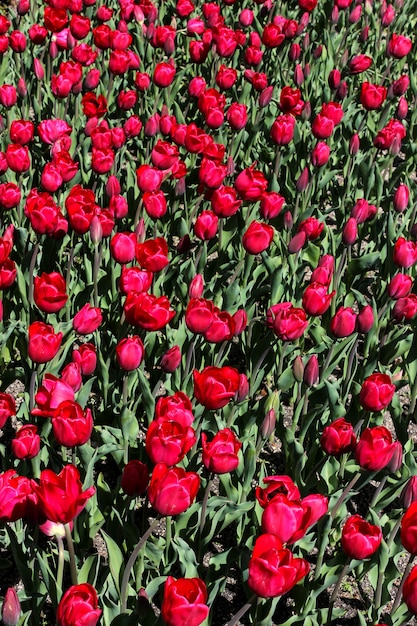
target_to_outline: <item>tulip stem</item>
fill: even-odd
[[[228,623],[227,626],[235,626],[239,620],[251,607],[256,597],[256,594],[253,594],[253,595],[245,605],[241,607],[241,608],[231,619]]]
[[[327,623],[327,626],[331,624],[332,613],[334,604],[341,585],[342,581],[349,569],[350,561],[348,561],[344,566],[340,573],[333,591],[330,598],[329,603]]]
[[[387,479],[387,475],[384,475],[375,491],[369,508],[372,509],[376,503],[380,494],[386,483]]]
[[[330,514],[331,520],[335,519],[337,511],[343,503],[347,495],[354,486],[358,481],[362,475],[359,471],[351,480],[345,488],[337,501]]]
[[[39,241],[34,246],[31,258],[29,270],[29,303],[31,307],[33,307],[34,301],[33,297],[34,291],[34,268],[36,263],[37,257],[39,250]]]
[[[71,580],[73,585],[78,585],[78,577],[75,558],[75,552],[72,537],[70,525],[68,522],[65,526],[65,532],[68,548],[70,558],[70,562]]]
[[[206,519],[207,505],[208,499],[210,495],[211,489],[213,482],[214,475],[215,474],[211,473],[207,484],[201,508],[200,525],[199,524],[200,534],[200,543],[202,538],[202,537]]]
[[[389,615],[393,615],[400,604],[401,603],[403,587],[406,579],[411,569],[414,558],[414,554],[410,554],[400,583],[397,592],[392,608]]]
[[[167,566],[169,562],[169,550],[171,545],[172,539],[172,516],[167,515],[165,519],[166,520],[165,525],[166,525],[165,538],[165,565]]]
[[[62,538],[58,536],[57,538],[58,550],[58,560],[57,577],[57,581],[58,595],[61,596],[62,592],[63,575],[65,555],[64,550],[64,546]],[[58,600],[61,598],[59,596]]]
[[[158,524],[160,520],[160,516],[157,516],[150,525],[148,529],[144,534],[136,545],[133,551],[130,556],[125,568],[122,580],[120,596],[121,602],[120,614],[126,613],[127,602],[128,592],[128,584],[132,568],[141,549],[144,545]]]

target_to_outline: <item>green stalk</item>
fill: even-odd
[[[246,604],[242,606],[240,610],[235,614],[227,624],[227,626],[235,626],[243,615],[250,609],[256,597],[256,594],[253,594],[253,595]]]
[[[405,581],[411,570],[414,558],[414,554],[410,554],[399,586],[397,592],[391,611],[390,610],[390,615],[393,615],[400,604],[402,599],[402,594],[403,588]]]
[[[68,548],[70,558],[70,562],[71,580],[73,585],[78,585],[78,576],[75,557],[75,552],[72,537],[70,525],[68,522],[65,526],[65,532]]]
[[[330,626],[331,622],[333,607],[339,590],[344,577],[348,571],[350,564],[349,560],[344,566],[338,577],[336,584],[329,601],[329,605],[327,622],[327,626]]]
[[[57,579],[58,599],[59,601],[62,594],[63,575],[65,556],[63,540],[60,536],[57,536],[58,552],[58,558]]]
[[[127,602],[128,592],[128,584],[132,568],[141,549],[144,545],[158,524],[160,520],[160,516],[157,516],[150,525],[148,529],[144,534],[136,545],[126,565],[124,572],[121,586],[120,597],[120,614],[126,613]]]

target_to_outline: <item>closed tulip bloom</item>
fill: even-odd
[[[36,457],[40,450],[41,441],[40,437],[37,433],[37,427],[32,424],[24,424],[17,432],[15,437],[11,443],[11,447],[13,456],[18,459],[31,459]]]
[[[317,383],[319,379],[319,368],[318,359],[317,355],[311,355],[306,364],[304,369],[303,378],[304,383],[309,387],[311,387]]]
[[[209,327],[204,333],[204,337],[208,342],[218,343],[229,340],[235,335],[235,322],[233,317],[227,311],[220,311],[216,306],[214,308],[213,320]]]
[[[282,209],[285,203],[285,198],[276,192],[266,192],[263,196],[260,203],[260,212],[263,219],[273,219],[278,216]]]
[[[255,169],[254,165],[247,168],[238,175],[235,181],[235,188],[240,197],[244,200],[255,201],[261,200],[262,197],[268,185],[268,182],[261,171]]]
[[[194,232],[197,238],[203,241],[206,241],[212,239],[216,236],[218,229],[218,223],[219,219],[213,211],[208,210],[204,211],[198,216],[194,225]]]
[[[363,431],[355,450],[355,457],[358,464],[363,468],[369,471],[378,471],[386,467],[390,462],[395,451],[395,444],[392,440],[391,433],[383,426],[367,428]]]
[[[395,303],[394,307],[392,311],[392,317],[396,322],[400,322],[412,320],[417,314],[417,294],[409,294],[409,295],[399,298]]]
[[[101,309],[97,307],[93,307],[88,303],[73,317],[73,327],[75,331],[79,334],[89,334],[95,331],[99,327],[102,322],[102,314]]]
[[[52,419],[52,427],[54,436],[59,445],[69,447],[82,446],[90,439],[93,427],[93,422],[90,408],[83,409],[78,403],[68,400],[61,403],[54,412]]]
[[[402,492],[401,496],[401,500],[403,504],[404,508],[409,508],[411,504],[417,501],[417,475],[414,475],[409,478]]]
[[[242,240],[242,244],[247,253],[256,255],[266,250],[271,243],[274,235],[274,228],[271,226],[261,222],[253,221],[249,226],[243,235]]]
[[[188,329],[195,334],[203,334],[208,330],[212,323],[214,318],[214,312],[215,308],[212,301],[201,298],[192,298],[189,302],[185,314],[185,322]]]
[[[409,202],[409,188],[404,184],[400,184],[394,194],[393,199],[393,205],[395,210],[400,213],[405,211]]]
[[[406,269],[414,265],[417,261],[417,243],[413,241],[408,241],[402,237],[399,237],[394,246],[393,255],[393,259],[395,264],[400,267]]]
[[[168,576],[164,588],[164,596],[161,608],[161,613],[166,626],[200,626],[207,617],[209,613],[209,608],[207,605],[208,596],[206,587],[203,581],[198,578],[182,578],[176,579],[172,576]]]
[[[288,113],[278,116],[274,122],[271,128],[270,135],[273,142],[280,146],[287,145],[291,142],[293,138],[296,121],[294,116]]]
[[[248,584],[251,590],[258,596],[264,598],[276,597],[287,593],[298,582],[308,574],[310,567],[306,560],[294,557],[289,549],[284,549],[279,538],[274,535],[268,534],[263,534],[257,538],[249,564],[249,571]]]
[[[379,526],[370,524],[359,515],[355,515],[348,518],[343,527],[341,541],[342,547],[347,556],[353,559],[361,560],[373,555],[380,546],[382,539],[382,532]]]
[[[411,51],[412,47],[412,43],[410,39],[404,36],[393,33],[388,43],[387,48],[387,53],[388,55],[398,59],[405,57]]]
[[[36,495],[34,491],[36,485],[35,481],[31,480],[24,476],[18,476],[13,468],[5,472],[0,474],[0,522],[13,522],[26,516],[36,502]]]
[[[161,271],[169,263],[168,256],[168,245],[166,240],[163,236],[158,238],[147,240],[142,243],[137,243],[136,248],[136,258],[140,266],[144,269],[153,272]]]
[[[83,584],[71,586],[64,594],[57,608],[57,622],[58,626],[78,626],[83,624],[90,626],[96,626],[100,618],[102,611],[98,606],[98,599],[96,590],[88,582]]]
[[[56,356],[61,344],[63,336],[62,332],[55,333],[53,326],[39,322],[33,322],[29,327],[28,332],[29,336],[28,341],[28,354],[34,363],[45,363],[52,360]]]
[[[180,347],[177,344],[163,354],[160,363],[161,369],[166,373],[171,373],[175,371],[180,365],[182,356]]]
[[[65,305],[68,299],[66,292],[66,283],[64,277],[56,271],[49,274],[45,273],[34,278],[34,287],[33,294],[35,303],[41,311],[48,313],[55,313],[62,309]]]
[[[177,421],[167,419],[160,417],[152,421],[148,429],[146,437],[146,451],[153,464],[162,463],[171,466],[178,464],[192,447],[195,443],[197,439],[193,428]]]
[[[130,496],[139,496],[145,493],[149,482],[149,470],[145,464],[138,460],[129,461],[124,468],[121,481],[121,487],[124,492],[125,493]]]
[[[40,386],[35,396],[35,408],[31,411],[33,415],[48,417],[52,417],[57,407],[63,402],[67,400],[74,401],[74,389],[65,381],[51,374],[47,373],[44,377]]]
[[[77,349],[72,351],[72,358],[75,363],[80,367],[81,372],[83,376],[90,376],[95,370],[97,362],[97,358],[96,349],[94,345],[90,343],[84,343]]]
[[[135,258],[137,240],[136,233],[126,232],[115,233],[110,242],[110,249],[112,257],[117,263],[125,264],[131,261]]]
[[[170,468],[162,462],[154,466],[148,490],[148,495],[149,501],[153,508],[161,515],[176,515],[184,512],[191,506],[198,492],[200,481],[198,474],[191,472],[186,472],[183,468],[175,467]]]
[[[388,375],[379,373],[374,373],[365,379],[362,386],[359,398],[360,403],[365,410],[374,411],[381,411],[388,407],[393,397],[395,390],[395,386]]]
[[[304,309],[308,315],[317,316],[322,315],[327,311],[336,292],[334,291],[329,294],[327,290],[327,287],[319,283],[314,282],[308,286],[303,294],[302,303]]]
[[[387,292],[390,298],[397,300],[406,296],[410,293],[413,283],[412,277],[406,274],[401,274],[401,273],[394,276],[389,283],[387,288]]]
[[[357,316],[353,309],[349,307],[340,307],[336,312],[332,319],[330,323],[330,329],[333,335],[338,338],[342,338],[350,336],[355,330],[356,326]]]
[[[13,587],[9,587],[6,592],[4,598],[1,613],[2,623],[6,626],[17,626],[21,615],[21,607],[19,599],[16,591]]]
[[[369,69],[372,64],[372,58],[363,54],[359,54],[361,55],[354,56],[351,60],[349,64],[349,70],[351,74],[356,74],[361,73]]]
[[[116,347],[116,356],[119,366],[126,371],[132,371],[138,368],[143,361],[144,353],[144,347],[142,341],[139,336],[132,336],[126,337],[119,342]]]
[[[410,574],[405,578],[403,589],[403,599],[406,604],[409,611],[415,615],[417,614],[417,564],[411,570]]]
[[[324,142],[322,141],[317,143],[313,150],[311,154],[311,162],[314,167],[321,167],[325,165],[328,161],[330,156],[330,147]]]
[[[343,229],[342,238],[344,245],[352,246],[356,242],[357,238],[357,222],[354,217],[350,217],[347,221]]]
[[[324,429],[320,439],[320,443],[322,448],[327,454],[338,457],[340,455],[354,450],[356,445],[356,437],[352,425],[343,418],[339,418],[333,422]]]
[[[367,305],[363,307],[357,316],[356,321],[356,328],[357,332],[366,334],[371,330],[373,326],[375,321],[373,309],[371,305]]]
[[[239,460],[238,453],[242,446],[242,444],[237,438],[235,434],[228,428],[219,431],[209,443],[207,440],[207,435],[203,432],[201,436],[202,446],[202,461],[205,467],[210,471],[219,474],[227,473],[235,470],[239,464]]]
[[[360,101],[363,107],[367,110],[375,110],[380,108],[386,99],[387,91],[386,87],[373,84],[364,81],[361,87]]]

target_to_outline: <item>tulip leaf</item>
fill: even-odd
[[[122,572],[124,568],[124,558],[119,546],[105,531],[101,530],[101,534],[106,544],[107,549],[108,553],[108,558],[111,575],[115,585],[118,592],[120,592],[120,577]]]

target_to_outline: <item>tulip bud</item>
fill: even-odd
[[[352,25],[358,22],[361,16],[362,12],[362,6],[360,5],[356,5],[349,15],[349,21]]]
[[[20,97],[23,98],[27,95],[27,89],[25,81],[23,77],[22,77],[18,80],[17,87],[17,92]]]
[[[331,23],[334,25],[336,25],[339,19],[339,11],[337,6],[335,5],[332,10],[331,17]]]
[[[334,90],[336,90],[339,86],[341,82],[341,74],[339,70],[337,69],[333,69],[329,74],[328,79],[328,83],[330,88]]]
[[[359,136],[356,132],[351,138],[350,140],[349,147],[349,152],[351,156],[355,156],[358,152],[360,147],[360,143]]]
[[[389,148],[389,154],[394,157],[398,155],[401,149],[401,139],[397,134],[393,139],[392,143]]]
[[[121,188],[120,183],[115,175],[110,175],[106,183],[106,193],[108,197],[108,198],[119,195],[121,192]]]
[[[300,193],[302,193],[306,189],[309,182],[309,171],[307,167],[305,167],[301,173],[296,183],[296,190]]]
[[[299,59],[299,58],[301,54],[301,49],[299,44],[295,43],[292,43],[289,52],[289,60],[293,62]]]
[[[306,241],[306,234],[304,231],[300,231],[291,239],[288,245],[288,250],[290,254],[292,254],[296,253],[300,250],[301,250],[304,245]]]
[[[293,363],[293,373],[295,380],[299,383],[303,381],[304,373],[304,366],[303,361],[300,355],[297,355]]]
[[[237,336],[241,334],[245,329],[247,325],[248,320],[246,311],[243,309],[239,309],[233,316],[233,318],[235,322],[235,327],[234,336]]]
[[[309,33],[305,33],[303,40],[303,43],[302,43],[304,50],[309,50],[310,46],[310,38]]]
[[[303,70],[303,75],[305,79],[310,75],[311,71],[311,67],[309,63],[306,63]]]
[[[394,449],[393,454],[389,462],[386,467],[389,471],[394,473],[398,471],[402,466],[402,462],[403,452],[401,443],[397,440],[394,444]]]
[[[236,395],[236,401],[238,402],[242,402],[247,396],[249,392],[249,383],[246,375],[244,374],[240,374],[239,377],[239,384],[238,389]]]
[[[38,80],[43,80],[45,74],[44,69],[39,59],[35,58],[34,59],[34,71],[35,75]]]
[[[273,86],[269,86],[262,90],[262,91],[259,96],[259,106],[262,108],[266,107],[271,102],[273,95],[274,88]]]
[[[181,362],[181,353],[180,348],[177,344],[164,353],[161,359],[160,365],[162,370],[167,373],[172,373],[177,369]]]
[[[304,374],[304,383],[309,387],[311,387],[317,383],[319,379],[319,368],[318,359],[317,355],[312,355],[309,359],[305,367]]]
[[[313,57],[316,59],[320,58],[322,55],[323,50],[323,46],[321,44],[315,48],[314,52],[313,53]]]
[[[360,311],[356,319],[356,328],[359,333],[367,334],[372,328],[374,324],[374,315],[372,307],[369,304]]]
[[[266,414],[264,419],[261,425],[261,435],[263,439],[268,439],[273,433],[275,429],[276,421],[276,414],[274,409],[270,409]]]
[[[357,238],[357,222],[355,218],[351,217],[347,221],[343,230],[342,239],[344,244],[350,246],[354,244]]]
[[[288,231],[290,231],[292,229],[293,225],[293,220],[292,215],[290,211],[286,211],[284,214],[283,218],[283,222],[284,228]]]
[[[417,476],[415,475],[410,477],[407,483],[404,488],[400,497],[402,501],[404,509],[408,509],[411,504],[417,500]]]
[[[191,248],[191,240],[188,234],[185,234],[179,241],[176,247],[178,253],[183,254],[187,253]]]
[[[393,200],[394,209],[398,212],[402,213],[407,207],[409,200],[409,190],[406,184],[400,184],[396,191],[394,195]]]
[[[203,292],[204,288],[204,280],[202,275],[201,274],[197,274],[192,280],[189,287],[188,294],[190,298],[198,298],[202,297]]]
[[[397,108],[396,115],[398,119],[402,120],[406,118],[408,113],[408,105],[407,100],[403,97],[401,97],[398,104]]]
[[[304,80],[304,74],[300,64],[297,64],[294,71],[294,81],[297,86],[301,86],[303,84]]]
[[[100,243],[103,237],[103,231],[101,222],[98,216],[96,215],[95,215],[92,220],[90,227],[90,236],[93,243],[96,244]]]
[[[15,626],[18,624],[21,613],[21,608],[19,600],[16,591],[13,587],[9,587],[6,592],[5,595],[2,608],[2,621],[5,626]]]
[[[137,237],[139,243],[143,243],[145,241],[146,235],[146,230],[145,223],[143,218],[141,218],[135,228],[135,233]]]
[[[365,26],[362,30],[360,35],[360,39],[362,43],[364,43],[368,40],[369,36],[369,26]]]
[[[23,16],[27,14],[30,10],[30,4],[29,0],[19,0],[19,1],[17,5],[17,12],[19,16]]]
[[[348,90],[347,82],[346,81],[342,81],[337,91],[336,95],[337,99],[342,100],[346,97]]]

